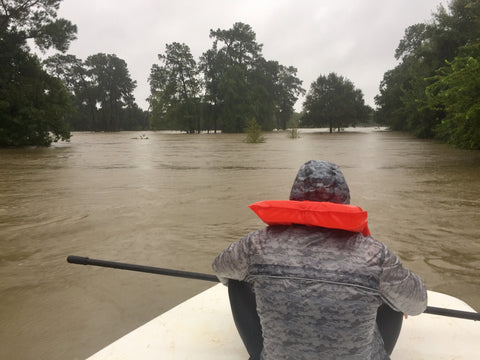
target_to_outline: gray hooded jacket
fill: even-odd
[[[378,307],[384,302],[396,310],[409,315],[418,315],[426,309],[427,295],[422,279],[403,267],[398,258],[382,243],[369,236],[345,231],[299,225],[286,226],[271,226],[252,232],[227,248],[213,261],[213,268],[220,280],[226,285],[229,279],[248,281],[253,285],[264,338],[263,359],[271,360],[292,359],[389,359],[375,321]],[[348,187],[342,174],[336,165],[327,162],[311,161],[302,166],[293,185],[290,200],[327,201],[348,204],[350,199]]]

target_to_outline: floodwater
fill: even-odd
[[[480,152],[459,150],[430,141],[418,140],[406,134],[365,129],[332,134],[311,131],[303,132],[300,139],[289,139],[285,133],[269,133],[264,144],[246,144],[243,135],[217,134],[186,135],[156,132],[138,133],[74,133],[71,143],[55,145],[49,148],[0,149],[0,359],[83,359],[122,335],[213,284],[200,281],[68,264],[65,257],[71,254],[103,259],[200,272],[211,273],[210,264],[217,253],[244,234],[263,225],[246,205],[264,199],[288,199],[289,190],[298,169],[305,161],[312,159],[330,160],[341,167],[350,186],[352,202],[369,212],[369,223],[373,236],[384,242],[399,255],[405,265],[421,275],[429,289],[455,295],[480,311]]]

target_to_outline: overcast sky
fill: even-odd
[[[442,0],[209,0],[134,0],[63,0],[58,15],[77,25],[78,33],[68,52],[84,60],[89,56],[100,52],[114,54],[126,61],[132,78],[138,82],[134,94],[138,105],[144,109],[148,106],[145,100],[149,95],[148,78],[152,64],[158,63],[157,55],[164,52],[166,44],[177,42],[187,44],[197,62],[202,53],[211,48],[210,29],[230,29],[236,21],[250,25],[256,34],[257,42],[263,45],[263,56],[268,60],[275,60],[284,66],[295,66],[306,90],[320,75],[334,72],[349,79],[364,93],[366,103],[372,106],[384,73],[395,66],[394,52],[407,27],[416,23],[430,21],[439,4],[447,5],[450,1]],[[297,110],[301,110],[303,98],[295,106]]]

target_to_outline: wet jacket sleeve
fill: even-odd
[[[248,271],[249,244],[252,234],[248,234],[237,242],[231,244],[230,246],[217,256],[213,262],[212,267],[219,280],[225,285],[227,285],[229,279],[240,280],[240,281],[244,280],[247,275]]]
[[[380,291],[384,301],[392,308],[407,315],[417,315],[425,311],[427,304],[427,293],[423,282],[420,277],[407,269],[403,267],[398,257],[385,247],[385,254],[382,273],[380,279]]]

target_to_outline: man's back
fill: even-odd
[[[332,359],[336,358],[349,359],[388,359],[375,324],[377,309],[382,302],[378,291],[385,246],[371,238],[366,238],[359,234],[338,230],[301,226],[274,226],[251,234],[251,253],[246,280],[253,283],[258,311],[262,324],[264,339],[264,353],[267,359]]]

